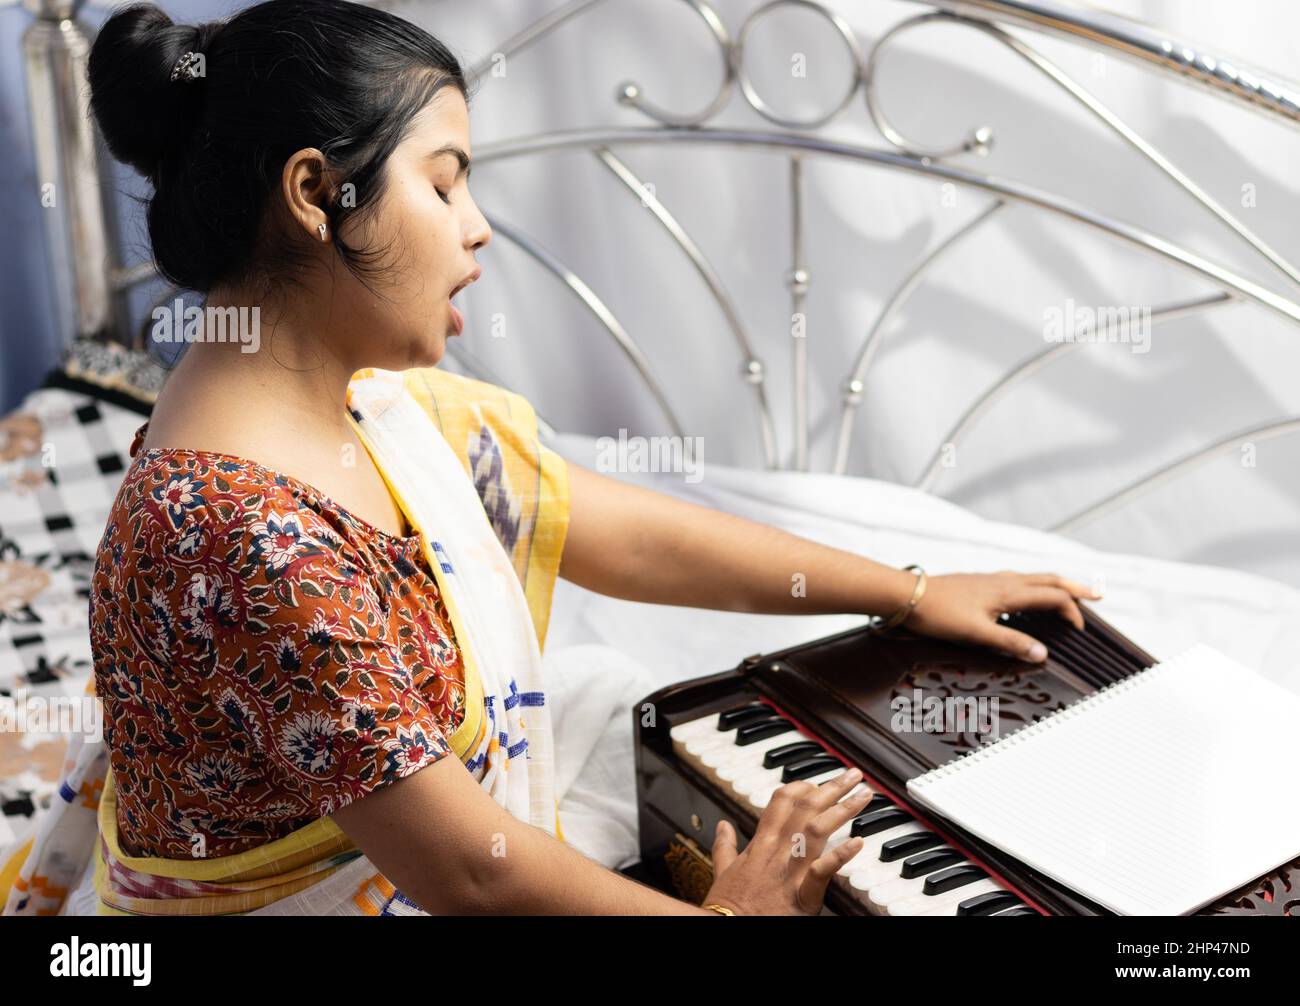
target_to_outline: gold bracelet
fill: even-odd
[[[716,904],[711,904],[709,905],[703,906],[706,910],[710,910],[725,916],[735,916],[735,912],[723,906]]]
[[[897,627],[906,621],[925,594],[927,582],[927,575],[921,566],[913,564],[905,567],[904,571],[917,573],[917,578],[910,600],[888,619],[879,621],[874,625],[875,631],[884,632]]]

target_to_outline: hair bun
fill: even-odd
[[[428,32],[386,11],[349,0],[265,0],[199,26],[179,26],[153,4],[132,5],[108,17],[89,56],[90,105],[109,150],[152,183],[145,214],[153,258],[159,274],[178,287],[209,293],[217,283],[248,283],[250,289],[266,290],[324,258],[320,243],[283,215],[282,172],[293,152],[311,148],[326,152],[329,171],[353,185],[360,198],[346,202],[333,192],[320,200],[334,236],[328,247],[361,280],[382,270],[383,245],[351,246],[341,236],[345,216],[373,213],[385,188],[385,165],[416,117],[445,85],[468,97],[465,75],[456,57]],[[200,63],[193,78],[185,71],[190,62]]]
[[[186,51],[198,51],[200,37],[205,34],[200,28],[175,24],[167,14],[152,4],[141,4],[118,11],[103,25],[91,50],[88,66],[91,107],[111,153],[152,180],[166,151],[177,146],[186,124],[186,109],[194,93],[193,82],[170,79],[177,62]]]

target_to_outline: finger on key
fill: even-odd
[[[783,841],[788,831],[789,819],[794,815],[798,801],[802,799],[808,799],[814,796],[815,787],[805,781],[800,780],[779,786],[772,795],[770,800],[760,815],[753,841],[759,842]]]
[[[813,822],[814,830],[828,836],[832,835],[845,824],[858,816],[875,795],[869,788],[865,788],[860,792],[851,794],[817,815]]]
[[[812,864],[802,880],[797,896],[798,903],[805,912],[813,913],[819,909],[825,896],[827,887],[840,868],[855,856],[864,846],[864,838],[856,837],[821,854]]]
[[[817,794],[817,810],[821,811],[841,801],[863,778],[863,774],[859,768],[851,767],[837,777],[829,780],[818,787]]]

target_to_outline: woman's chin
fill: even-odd
[[[443,358],[452,330],[444,334],[434,327],[422,332],[411,332],[393,347],[393,351],[383,354],[384,359],[366,363],[362,365],[388,370],[401,370],[436,366]]]
[[[448,336],[434,331],[427,335],[412,347],[408,368],[437,366],[445,354],[448,340]]]
[[[428,344],[422,347],[423,351],[419,360],[410,366],[417,367],[429,367],[436,366],[442,359],[445,354],[447,341],[446,337],[439,338],[435,336]]]

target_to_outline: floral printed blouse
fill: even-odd
[[[97,693],[103,701],[105,737],[117,791],[119,840],[126,855],[177,858],[230,855],[285,835],[452,752],[448,740],[464,717],[464,668],[447,609],[422,553],[419,535],[395,537],[361,520],[305,483],[245,459],[209,452],[164,448],[140,451],[147,423],[136,434],[127,471],[98,549],[89,607]]]

